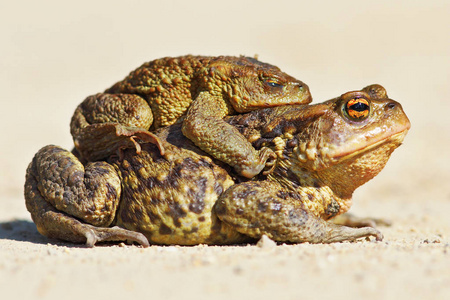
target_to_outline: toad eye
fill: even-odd
[[[279,83],[280,82],[274,79],[267,79],[263,82],[268,86],[274,88],[283,88],[283,84]]]
[[[345,105],[345,111],[349,118],[350,117],[352,120],[357,121],[361,121],[365,119],[369,116],[370,110],[370,106],[369,101],[363,98],[356,98],[349,100]]]

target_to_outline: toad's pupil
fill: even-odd
[[[369,109],[369,106],[366,104],[362,102],[358,102],[354,104],[349,107],[352,110],[359,112],[361,112]]]

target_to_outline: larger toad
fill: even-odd
[[[379,173],[386,163],[391,153],[401,144],[411,124],[398,103],[388,98],[385,90],[380,85],[372,85],[360,91],[350,92],[324,103],[308,106],[288,106],[265,109],[229,118],[227,122],[239,130],[255,148],[270,147],[277,155],[274,172],[249,181],[230,176],[227,166],[210,158],[182,135],[179,123],[158,131],[157,136],[171,153],[164,158],[153,144],[143,144],[140,156],[132,148],[124,151],[122,159],[111,157],[109,162],[93,162],[84,166],[70,152],[55,146],[44,147],[36,154],[27,171],[25,187],[26,204],[40,233],[49,237],[85,243],[90,246],[102,241],[134,241],[145,246],[149,244],[228,244],[257,239],[265,235],[277,241],[323,243],[351,240],[374,235],[378,241],[383,237],[374,227],[353,228],[336,224],[330,221],[350,208],[353,191]]]
[[[148,131],[173,124],[182,117],[184,118],[182,129],[183,134],[203,150],[214,157],[234,167],[239,174],[250,178],[259,173],[275,156],[267,147],[255,150],[247,140],[232,126],[222,120],[225,116],[248,112],[260,108],[291,104],[307,104],[312,100],[306,84],[282,72],[279,68],[252,58],[223,56],[216,57],[194,56],[173,57],[163,58],[146,63],[131,73],[123,80],[117,83],[103,93],[88,97],[75,111],[71,124],[71,130],[76,148],[84,159],[91,161],[102,159],[122,148],[134,145],[139,149],[137,138],[157,144],[163,154],[164,150],[158,138]]]

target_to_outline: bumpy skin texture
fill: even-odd
[[[193,56],[183,56],[174,58],[163,58],[146,63],[128,75],[124,80],[117,83],[103,93],[88,97],[75,111],[71,124],[71,132],[74,138],[75,146],[82,157],[88,161],[93,161],[105,158],[121,149],[133,146],[139,151],[138,139],[156,144],[163,155],[165,151],[159,139],[149,131],[173,124],[184,117],[182,132],[200,148],[214,157],[234,167],[240,175],[250,178],[259,173],[267,164],[271,164],[274,156],[270,149],[264,148],[257,151],[251,145],[236,129],[223,121],[225,116],[248,112],[260,108],[291,104],[308,104],[311,100],[308,87],[302,82],[282,72],[279,68],[248,57],[235,57],[225,56],[215,57]]]
[[[350,92],[324,103],[308,106],[283,106],[265,109],[227,118],[227,122],[239,131],[257,150],[267,146],[277,154],[273,172],[267,176],[261,175],[250,181],[237,175],[226,165],[210,157],[182,135],[180,123],[158,130],[156,134],[169,153],[163,158],[154,144],[143,143],[140,156],[132,149],[124,150],[122,158],[111,156],[108,162],[88,163],[83,167],[71,153],[56,146],[46,146],[36,154],[27,171],[25,187],[26,204],[39,231],[46,236],[77,242],[85,242],[90,246],[105,240],[125,240],[137,242],[147,247],[148,243],[189,245],[198,244],[228,244],[254,240],[266,235],[276,241],[323,243],[351,240],[372,235],[379,241],[383,235],[373,227],[353,228],[333,223],[333,218],[344,213],[350,208],[353,190],[378,174],[386,163],[390,155],[401,143],[411,125],[399,103],[387,98],[385,90],[380,85],[372,85],[360,91]]]

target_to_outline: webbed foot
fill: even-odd
[[[329,243],[347,241],[352,241],[360,238],[374,236],[377,241],[382,241],[384,237],[382,233],[378,230],[376,228],[370,227],[355,228],[333,224],[334,223],[329,223],[327,228],[326,233],[323,237],[322,243]]]
[[[134,242],[144,247],[149,247],[149,243],[146,237],[141,233],[128,230],[115,226],[111,228],[104,228],[96,227],[86,224],[82,224],[85,226],[83,231],[83,233],[86,238],[86,245],[89,247],[95,247],[93,246],[100,242],[113,241],[125,241],[130,244]]]

